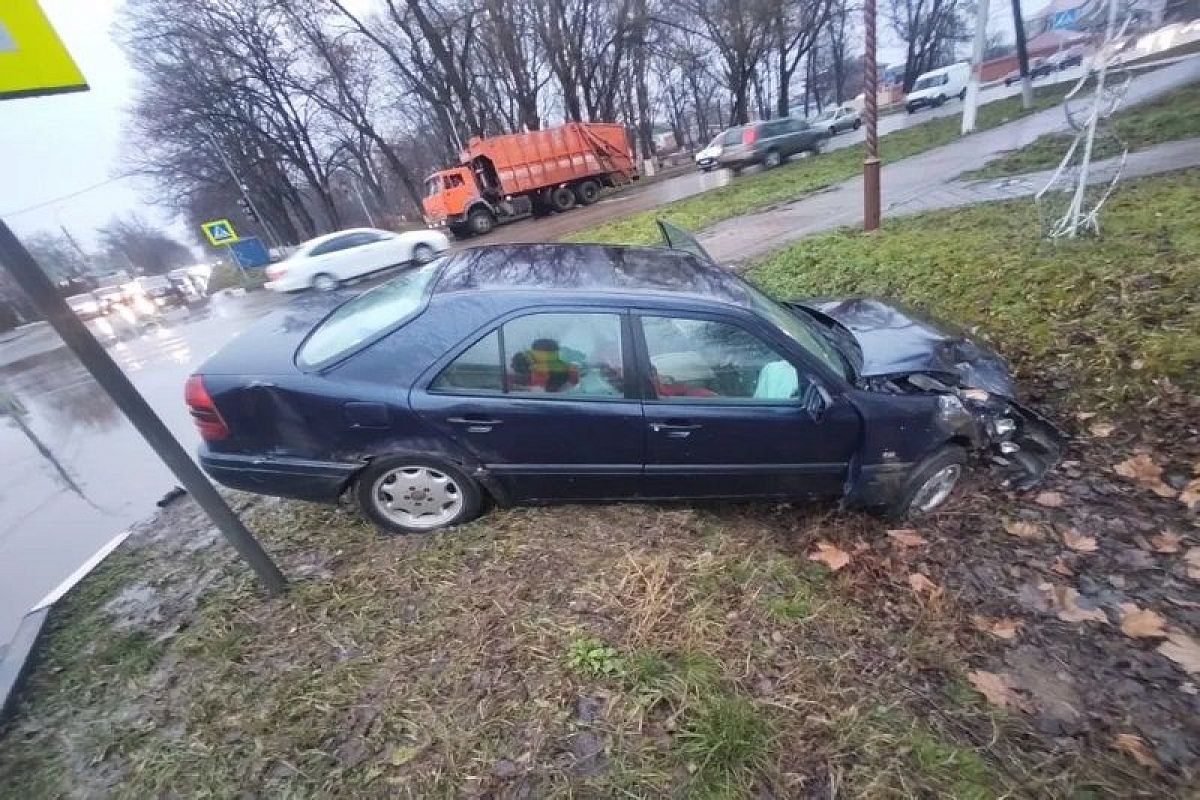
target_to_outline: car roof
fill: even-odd
[[[753,304],[749,287],[735,275],[715,264],[684,251],[663,247],[552,243],[548,244],[500,244],[468,248],[450,256],[433,290],[434,295],[476,291],[546,291],[576,294],[653,292],[663,294],[681,295],[745,307]]]
[[[375,228],[361,227],[340,230],[318,236],[308,240],[299,245],[298,248],[304,249],[347,234],[365,232],[382,232]]]

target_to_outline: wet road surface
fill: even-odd
[[[0,414],[0,642],[7,642],[23,614],[111,538],[152,511],[156,501],[175,485],[171,475],[68,350],[44,348],[30,356],[22,335],[0,345],[0,392],[16,402],[19,419]],[[265,292],[241,298],[214,298],[203,311],[171,311],[165,326],[147,329],[141,336],[109,348],[113,357],[185,446],[192,450],[199,442],[182,397],[183,380],[199,363],[281,298]],[[33,329],[28,335],[57,341],[51,330]],[[11,364],[14,355],[23,359]]]

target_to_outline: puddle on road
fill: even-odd
[[[152,512],[156,501],[176,484],[171,475],[78,361],[61,346],[0,368],[0,394],[7,395],[20,413],[20,421],[0,412],[0,643],[7,642],[23,614],[115,535]],[[111,346],[109,352],[187,449],[193,449],[198,441],[182,397],[183,381],[200,362],[278,299],[253,297],[211,303],[208,307]],[[4,345],[0,345],[0,362],[4,361]]]

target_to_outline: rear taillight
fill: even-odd
[[[287,267],[281,264],[277,264],[268,267],[266,273],[268,278],[273,281],[278,280],[284,276],[287,271]]]
[[[202,439],[206,441],[218,441],[229,437],[230,430],[220,415],[200,375],[193,375],[188,378],[185,388],[185,399]]]
[[[755,127],[748,127],[743,131],[742,143],[745,145],[752,145],[758,140],[758,129]]]

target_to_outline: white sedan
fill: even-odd
[[[425,230],[396,233],[369,228],[356,228],[324,235],[303,243],[286,259],[267,268],[267,289],[283,292],[294,291],[310,288],[325,291],[336,289],[342,282],[404,263],[427,263],[449,247],[449,239],[439,231]]]

